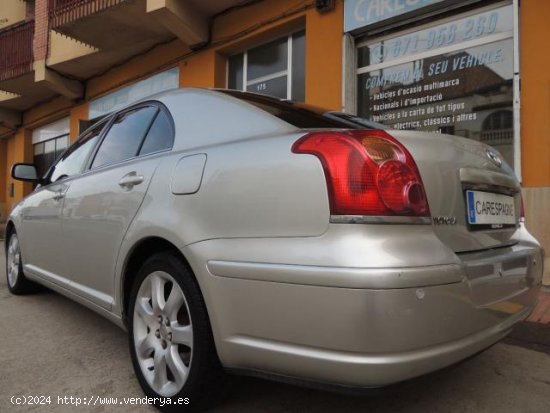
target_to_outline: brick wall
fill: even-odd
[[[49,0],[36,0],[35,5],[35,24],[34,47],[34,60],[42,60],[46,59],[48,52],[48,6]]]

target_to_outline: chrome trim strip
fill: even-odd
[[[465,190],[486,192],[514,197],[518,194],[518,191],[503,186],[483,184],[477,184],[463,183],[463,189]]]
[[[461,182],[466,184],[494,186],[503,187],[516,192],[520,190],[520,186],[516,179],[502,172],[495,172],[484,169],[472,168],[460,168],[459,174]]]
[[[404,224],[427,225],[432,223],[432,217],[419,217],[397,216],[375,216],[353,215],[330,215],[330,223],[343,224]]]

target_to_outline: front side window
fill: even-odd
[[[305,101],[305,30],[254,48],[230,57],[228,63],[228,88],[274,96],[283,99],[291,99],[295,101]]]
[[[55,182],[61,179],[78,174],[83,170],[84,166],[100,135],[104,124],[95,128],[82,137],[72,146],[67,150],[51,170],[49,178],[50,182]]]
[[[137,155],[143,139],[148,130],[150,125],[158,110],[156,107],[149,106],[134,109],[118,114],[100,146],[96,154],[91,167],[92,169],[105,165],[129,159]]]

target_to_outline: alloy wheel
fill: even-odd
[[[144,377],[153,390],[162,396],[169,397],[178,393],[183,387],[188,377],[192,361],[193,345],[193,328],[188,303],[180,286],[171,275],[163,271],[155,271],[145,277],[137,293],[133,316],[133,326],[134,344],[136,357]]]
[[[17,280],[19,273],[20,263],[21,257],[18,238],[16,234],[12,234],[10,238],[8,246],[7,259],[7,274],[9,286],[13,288],[17,282]]]

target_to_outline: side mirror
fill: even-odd
[[[12,166],[11,173],[11,177],[16,180],[24,181],[29,182],[38,183],[40,180],[37,173],[36,167],[33,164],[17,163]]]

